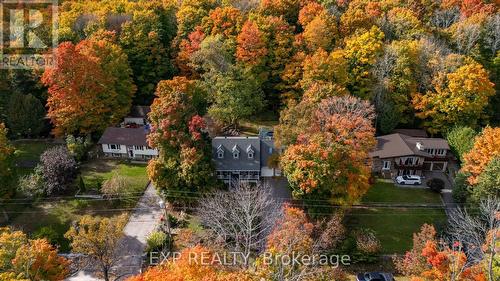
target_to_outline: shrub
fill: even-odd
[[[45,194],[50,195],[56,193],[60,193],[67,190],[73,182],[77,173],[77,163],[69,153],[66,147],[60,146],[56,146],[45,151],[40,158],[40,167],[45,184]]]
[[[375,254],[381,251],[381,244],[380,242],[373,231],[368,229],[364,229],[356,233],[356,246],[358,250],[364,253],[369,254]]]
[[[44,226],[36,230],[33,234],[33,238],[38,239],[45,239],[51,244],[56,244],[59,240],[61,238],[59,234],[53,227],[49,226]]]
[[[85,138],[81,137],[75,137],[69,134],[66,140],[66,145],[68,149],[69,152],[74,156],[77,161],[81,161],[86,159],[87,157],[87,153],[92,146],[92,142],[89,134]]]
[[[26,196],[32,198],[42,196],[46,193],[44,180],[42,172],[40,166],[37,166],[34,171],[34,172],[21,178],[20,178],[18,186],[20,191]]]
[[[462,173],[458,173],[455,178],[453,191],[452,194],[454,200],[458,203],[466,203],[467,199],[470,195],[470,187],[467,181],[468,175]]]
[[[127,182],[124,177],[119,175],[118,173],[114,173],[111,178],[103,182],[101,189],[101,192],[105,197],[110,198],[119,198],[126,192],[127,186]]]
[[[163,233],[165,232],[155,231],[157,232],[152,232],[147,238],[147,252],[158,250],[162,249],[168,239],[167,234]]]
[[[427,180],[427,185],[431,190],[435,192],[440,193],[441,191],[445,186],[445,184],[443,180],[436,178],[434,178],[428,181]]]

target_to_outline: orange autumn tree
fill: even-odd
[[[41,79],[42,83],[48,87],[47,114],[54,126],[54,133],[58,136],[70,134],[87,134],[95,132],[102,132],[106,127],[118,123],[129,111],[136,88],[131,78],[132,72],[126,56],[121,48],[117,45],[105,34],[103,38],[92,38],[81,41],[77,45],[67,42],[60,44],[56,50],[56,64],[54,68],[47,69]]]
[[[64,280],[67,276],[69,272],[69,261],[62,257],[58,256],[57,248],[49,244],[47,240],[43,239],[38,239],[30,240],[22,231],[15,231],[7,227],[5,228],[0,228],[0,272],[5,273],[0,275],[0,280],[18,280],[25,279],[35,281],[41,281],[45,280],[54,281]]]
[[[369,188],[370,167],[368,159],[368,152],[372,150],[375,144],[374,129],[372,123],[375,116],[373,107],[367,102],[351,96],[344,96],[327,98],[317,105],[311,105],[313,109],[304,106],[305,112],[309,114],[300,118],[305,118],[305,122],[296,121],[300,124],[308,124],[293,143],[294,136],[286,136],[292,142],[282,156],[280,163],[292,188],[295,197],[314,196],[312,197],[331,198],[333,203],[351,204],[360,198]],[[282,131],[286,131],[286,124],[280,124],[277,131],[280,139],[283,135]],[[304,104],[307,100],[299,104]],[[278,140],[283,143],[283,139]]]
[[[25,244],[18,249],[15,258],[11,261],[16,272],[21,272],[30,280],[36,281],[51,280],[51,281],[64,280],[69,273],[69,266],[70,262],[64,258],[59,256],[56,248],[50,244],[44,239],[38,239],[34,240],[29,240],[27,244]]]
[[[266,253],[273,258],[273,262],[266,262],[264,258],[259,258],[256,263],[260,277],[266,280],[275,280],[278,274],[282,275],[284,280],[291,279],[300,280],[293,277],[303,270],[303,267],[296,265],[294,266],[282,263],[273,257],[287,256],[291,257],[293,255],[299,257],[303,255],[312,255],[314,242],[312,236],[314,228],[313,224],[309,222],[307,216],[303,210],[285,205],[283,208],[283,216],[276,224],[273,230],[268,237],[268,241],[266,247]]]
[[[255,22],[248,20],[244,24],[240,34],[238,35],[237,40],[236,59],[241,62],[247,65],[258,65],[262,64],[264,59],[267,54],[267,50],[262,32],[258,28]]]
[[[393,259],[394,264],[397,271],[405,276],[417,276],[423,273],[427,268],[427,262],[426,258],[422,256],[422,251],[426,246],[427,242],[432,241],[436,241],[436,231],[433,225],[423,224],[419,232],[413,234],[413,246],[411,250],[406,252],[403,257],[399,257],[395,256]]]
[[[223,267],[219,264],[214,256],[207,248],[198,245],[192,248],[187,248],[182,251],[179,258],[175,260],[169,260],[157,266],[151,268],[142,274],[128,279],[126,281],[230,281],[234,280],[243,281],[251,281],[250,277],[245,272],[230,272],[224,271]]]
[[[209,15],[202,20],[202,28],[207,35],[214,35],[221,34],[225,37],[233,38],[237,35],[241,28],[244,21],[243,16],[239,9],[232,7],[218,7],[211,11]]]
[[[484,170],[493,158],[500,156],[500,128],[496,127],[494,128],[490,127],[486,127],[479,136],[476,137],[473,147],[469,152],[464,155],[464,164],[462,168],[462,171],[469,174],[468,181],[472,186],[478,183],[478,177]]]
[[[422,256],[426,258],[429,269],[421,273],[421,275],[410,280],[415,281],[447,281],[451,280],[458,281],[485,281],[487,280],[481,264],[478,264],[470,266],[467,265],[467,258],[465,254],[462,250],[459,243],[457,242],[451,247],[447,246],[439,247],[438,242],[434,241],[427,241],[425,246],[422,251]]]

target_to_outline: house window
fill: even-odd
[[[444,149],[440,149],[437,151],[437,155],[438,155],[442,156],[446,154],[446,150]]]
[[[407,158],[406,157],[405,164],[406,165],[413,165],[413,158],[411,157]]]
[[[269,154],[272,154],[273,152],[273,148],[271,147],[269,147]]]
[[[383,166],[382,170],[389,170],[390,168],[390,166],[391,162],[389,161],[383,161]]]
[[[221,151],[219,151],[218,154],[218,158],[221,159],[224,157],[224,153]]]
[[[235,151],[234,153],[233,151],[233,157],[234,159],[238,159],[239,157],[239,152]]]
[[[135,149],[138,150],[144,150],[144,146],[135,146]]]
[[[120,149],[120,145],[116,144],[108,144],[108,148],[110,149],[117,150],[115,149]]]
[[[248,158],[253,159],[254,157],[254,153],[253,152],[249,152],[248,154]]]

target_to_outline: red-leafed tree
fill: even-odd
[[[176,202],[182,202],[174,195],[178,195],[184,191],[194,191],[200,188],[207,188],[211,182],[212,174],[212,168],[210,160],[210,148],[207,143],[207,136],[203,129],[207,126],[201,116],[205,113],[205,98],[204,93],[194,80],[189,80],[184,77],[175,77],[171,80],[162,81],[158,84],[156,93],[157,97],[151,107],[151,112],[149,116],[151,121],[151,132],[148,137],[149,145],[160,150],[159,157],[149,162],[148,173],[157,188],[165,190],[168,196],[172,194],[172,198],[176,198]]]
[[[180,43],[179,47],[179,51],[175,59],[177,66],[181,75],[189,77],[195,77],[198,75],[194,71],[189,65],[191,61],[191,55],[200,49],[201,43],[205,37],[205,35],[201,29],[202,28],[198,28],[192,32],[188,35],[188,39],[183,39]]]

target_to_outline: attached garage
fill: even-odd
[[[433,161],[431,162],[424,162],[423,165],[423,170],[426,171],[437,171],[444,172],[446,168],[447,164],[446,162],[437,162]]]
[[[423,165],[423,170],[426,171],[430,171],[431,169],[432,163],[430,162],[424,162]]]
[[[264,177],[270,177],[274,176],[274,170],[271,168],[265,166],[261,168],[261,176]]]
[[[432,162],[433,165],[432,166],[431,171],[444,171],[445,169],[445,162]]]

